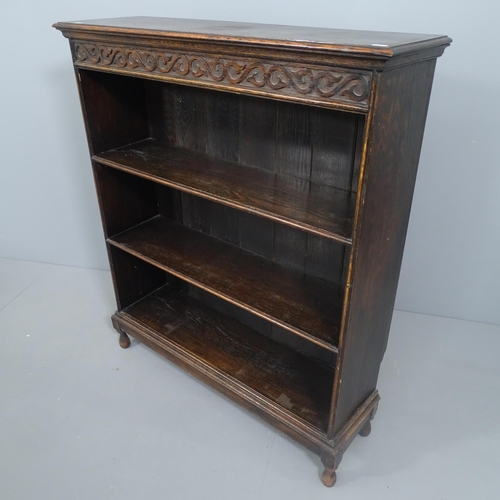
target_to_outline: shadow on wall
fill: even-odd
[[[52,95],[51,110],[57,118],[55,122],[57,127],[56,135],[60,152],[58,160],[64,170],[64,175],[60,182],[69,192],[73,204],[73,212],[77,218],[72,222],[78,229],[82,235],[82,261],[74,265],[100,269],[109,269],[104,243],[89,154],[77,87],[68,48],[67,59],[59,64],[46,68],[45,76],[53,90]]]
[[[497,256],[500,245],[500,197],[500,174],[499,163],[500,151],[495,114],[491,112],[491,82],[437,71],[428,116],[401,276],[396,305],[397,309],[491,323],[500,325],[500,261]]]

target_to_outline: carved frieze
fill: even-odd
[[[358,107],[367,108],[371,83],[369,73],[357,73],[340,69],[330,69],[286,63],[278,63],[265,61],[233,59],[213,56],[180,53],[106,45],[76,41],[75,46],[75,65],[82,67],[106,67],[132,73],[164,75],[169,80],[187,80],[209,82],[214,86],[235,87],[257,90],[264,94],[288,96],[317,101],[350,103]]]

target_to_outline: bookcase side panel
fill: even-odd
[[[125,77],[104,72],[83,70],[76,68],[76,74],[88,142],[91,155],[100,153],[106,150],[126,145],[150,137],[144,86],[144,82],[138,78]]]
[[[166,284],[169,278],[165,272],[140,259],[112,246],[107,243],[107,248],[109,256],[118,311],[123,309],[143,298],[160,287]]]
[[[360,186],[361,201],[356,218],[354,241],[348,284],[347,301],[343,331],[340,338],[338,369],[334,389],[331,416],[328,436],[333,437],[362,403],[375,389],[380,366],[386,346],[393,310],[424,129],[436,59],[384,72],[379,75],[366,147],[365,167]]]

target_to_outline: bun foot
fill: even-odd
[[[372,422],[368,421],[359,432],[359,435],[363,437],[367,437],[371,432],[371,423]]]
[[[121,347],[125,349],[129,347],[131,343],[130,340],[130,339],[126,333],[122,331],[120,331],[119,344]]]
[[[332,487],[335,485],[337,477],[336,478],[336,473],[334,469],[325,468],[322,474],[321,479],[322,483],[326,486],[328,487]]]
[[[328,487],[331,487],[335,485],[337,477],[335,471],[339,464],[342,457],[341,455],[337,456],[322,454],[321,459],[324,466],[324,470],[321,476],[321,480],[324,485]]]

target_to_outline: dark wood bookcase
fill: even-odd
[[[380,398],[375,385],[388,337],[435,64],[451,40],[445,36],[368,32],[138,17],[54,24],[69,39],[80,95],[118,307],[112,319],[123,347],[129,347],[131,335],[320,455],[325,467],[321,480],[328,486],[335,484],[335,471],[346,448],[357,434],[367,435]]]

